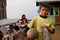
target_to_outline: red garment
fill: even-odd
[[[19,19],[18,22],[22,24],[28,23],[27,19],[26,18],[24,19]]]

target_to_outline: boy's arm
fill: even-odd
[[[47,26],[48,31],[52,34],[56,33],[55,32],[55,29],[54,28],[52,29],[48,27]]]
[[[50,33],[54,34],[55,32],[55,28],[53,24],[51,24],[50,27],[46,27]]]

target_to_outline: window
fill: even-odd
[[[36,6],[39,6],[41,4],[38,2],[36,2]]]
[[[56,7],[55,10],[55,14],[56,16],[59,15],[58,12],[58,7]]]

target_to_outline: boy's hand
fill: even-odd
[[[39,26],[43,29],[47,27],[47,25],[46,24],[42,24]]]

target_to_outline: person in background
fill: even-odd
[[[27,32],[29,28],[27,27],[28,21],[25,15],[26,14],[23,14],[21,19],[18,20],[19,24],[20,22],[20,27],[23,31],[25,36],[26,36],[26,32]]]
[[[20,19],[17,21],[21,24],[21,28],[24,28],[27,24],[28,22],[26,17],[25,14],[23,14],[21,19]]]
[[[38,36],[37,40],[51,40],[51,34],[54,34],[55,33],[55,29],[54,24],[53,24],[51,19],[49,18],[47,17],[49,16],[47,16],[50,10],[50,8],[49,4],[42,3],[40,6],[39,11],[39,16],[36,17],[32,19],[32,21],[28,24],[28,28],[35,28],[38,32]],[[44,31],[43,32],[43,30],[44,30]],[[44,33],[45,32],[47,33]],[[44,34],[45,34],[45,35],[44,36]],[[47,34],[47,35],[46,36],[46,34]]]

